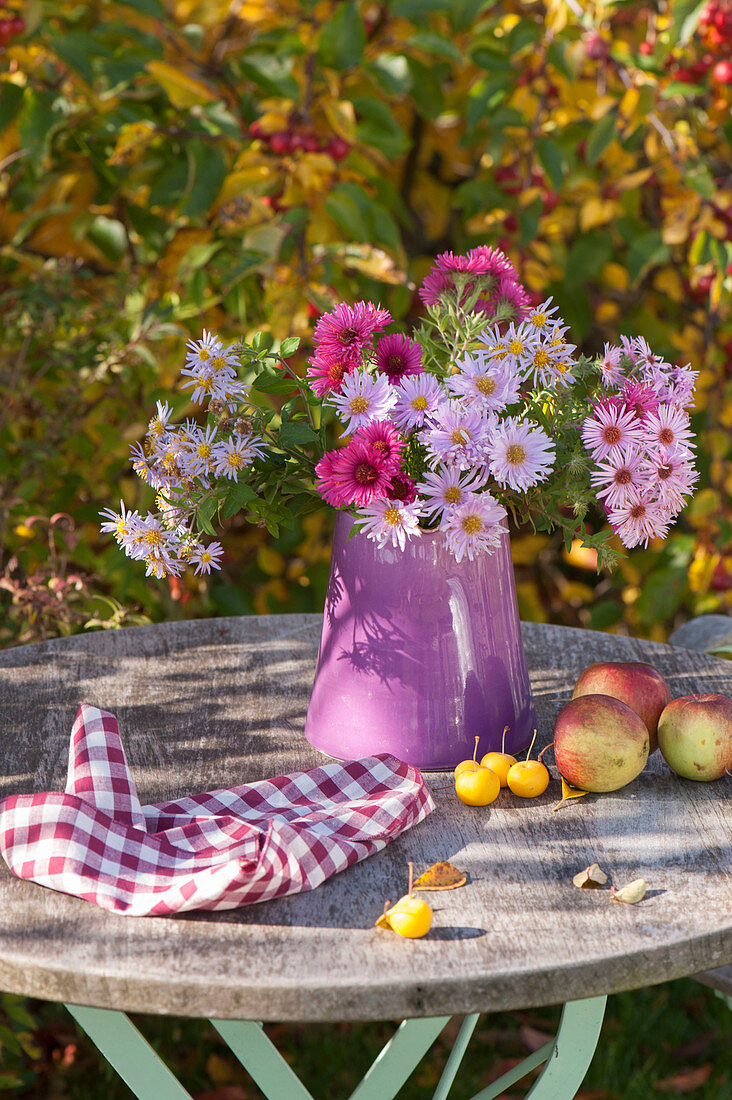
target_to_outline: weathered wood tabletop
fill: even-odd
[[[582,798],[552,813],[560,791],[556,779],[537,801],[521,800],[504,791],[493,806],[474,810],[458,803],[451,790],[436,791],[437,811],[384,850],[309,893],[219,914],[192,913],[178,918],[126,918],[13,877],[0,860],[0,989],[48,999],[135,1011],[237,1019],[317,1020],[413,1017],[535,1006],[628,989],[732,963],[731,781],[703,784],[680,780],[656,753],[639,779],[616,793]],[[312,766],[322,759],[301,736],[320,629],[319,616],[289,615],[206,620],[99,633],[4,651],[0,656],[0,795],[64,788],[70,730],[78,703],[86,701],[116,713],[142,802],[153,802]],[[710,691],[732,694],[732,665],[697,652],[592,632],[524,623],[524,638],[539,718],[539,743],[551,741],[553,722],[580,669],[595,659],[648,660],[669,679],[673,695]],[[408,860],[419,870],[446,858],[471,875],[467,887],[430,897],[435,909],[434,927],[426,939],[411,942],[372,927],[386,900],[404,893]],[[574,889],[572,875],[597,860],[619,885],[643,875],[649,895],[636,907],[611,902],[608,892]],[[449,782],[445,773],[426,777],[431,789]]]

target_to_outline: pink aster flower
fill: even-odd
[[[498,424],[493,433],[490,458],[488,464],[489,470],[499,484],[521,491],[531,487],[546,478],[552,470],[554,461],[554,447],[550,438],[544,430],[529,421],[523,421],[511,416]]]
[[[441,398],[442,391],[440,383],[434,375],[426,372],[417,375],[406,377],[395,390],[396,399],[391,414],[392,421],[402,430],[422,427],[427,419],[437,408]]]
[[[627,449],[633,446],[641,446],[644,440],[644,424],[635,417],[634,413],[623,405],[617,407],[608,401],[594,407],[593,415],[585,419],[582,428],[582,441],[597,462],[609,458],[615,461],[621,458]]]
[[[407,504],[414,502],[417,495],[417,490],[414,481],[405,474],[398,472],[391,478],[391,486],[389,494],[391,500],[398,501]]]
[[[352,441],[363,443],[372,450],[375,456],[381,462],[389,466],[394,470],[398,470],[405,444],[404,440],[394,426],[389,421],[374,421],[356,431]]]
[[[459,563],[466,555],[471,562],[478,553],[491,553],[499,543],[504,533],[503,521],[506,515],[505,510],[489,492],[470,495],[466,500],[452,509],[446,519],[444,529],[448,548]]]
[[[621,390],[620,398],[628,410],[632,411],[635,417],[643,422],[649,413],[656,412],[660,403],[658,397],[653,390],[637,382],[626,381]]]
[[[421,344],[400,334],[386,335],[377,341],[375,348],[376,364],[376,370],[387,377],[390,383],[397,384],[406,376],[415,375],[423,372]]]
[[[671,405],[660,405],[657,410],[648,414],[643,422],[644,438],[647,446],[669,448],[673,447],[678,444],[683,444],[688,447],[695,447],[688,414],[681,408]]]
[[[356,518],[361,524],[361,530],[381,548],[388,544],[403,551],[405,548],[407,539],[420,536],[419,520],[420,516],[420,506],[418,502],[406,502],[393,499],[382,498],[360,509]]]
[[[654,501],[637,489],[630,489],[626,500],[622,505],[608,512],[608,520],[626,548],[632,548],[641,544],[647,546],[649,539],[666,538],[669,521],[669,510],[658,501]]]
[[[375,500],[388,495],[390,491],[393,467],[376,456],[371,447],[353,439],[349,445],[335,452],[331,468],[330,479],[343,496],[343,504],[367,505]]]
[[[351,362],[337,354],[320,352],[310,359],[307,372],[310,388],[321,397],[331,392],[340,393],[344,377],[354,371],[358,365],[355,361]]]
[[[608,388],[619,386],[623,384],[625,380],[624,374],[620,364],[622,353],[621,348],[605,343],[602,357],[599,363],[601,372],[603,385]]]
[[[490,439],[491,426],[487,418],[472,406],[466,407],[456,400],[440,403],[433,416],[433,427],[425,429],[422,439],[428,449],[433,465],[442,462],[463,469],[483,464]]]
[[[340,394],[333,395],[330,399],[349,434],[375,420],[382,420],[387,416],[396,399],[395,391],[384,375],[372,376],[367,371],[355,371],[345,377]]]
[[[628,501],[630,491],[634,489],[644,494],[648,493],[652,478],[652,471],[646,459],[645,453],[636,448],[629,448],[624,454],[614,460],[609,459],[599,463],[597,469],[591,473],[590,478],[598,498],[604,501],[607,509],[611,510],[621,506]]]
[[[351,306],[340,302],[332,311],[321,316],[314,329],[314,341],[318,353],[323,356],[341,357],[349,362],[359,364],[363,350],[370,344],[374,333],[391,322],[392,318],[388,310],[375,305],[370,302],[360,301]]]
[[[674,447],[662,449],[651,461],[652,479],[652,487],[660,503],[676,514],[684,507],[686,497],[691,495],[699,476],[693,464],[693,452],[682,444]]]

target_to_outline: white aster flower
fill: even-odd
[[[214,356],[220,355],[223,351],[223,345],[218,336],[208,332],[204,329],[202,339],[198,341],[189,340],[186,345],[188,350],[186,354],[186,365],[198,367],[207,365]]]
[[[238,483],[238,474],[245,468],[250,466],[256,457],[263,457],[266,452],[261,445],[261,438],[253,435],[241,435],[216,444],[213,451],[214,471],[217,476],[232,479]]]
[[[390,544],[404,551],[407,539],[420,536],[419,522],[420,514],[420,504],[417,500],[411,503],[385,498],[380,498],[369,505],[361,507],[356,514],[357,522],[361,523],[361,530],[380,547]]]
[[[554,460],[554,444],[545,431],[531,422],[512,417],[499,423],[494,430],[488,468],[498,483],[516,490],[525,490],[545,479],[552,471]]]
[[[395,426],[402,430],[421,428],[437,407],[441,398],[441,385],[435,376],[427,372],[404,377],[398,386],[393,389],[396,397],[390,416]]]
[[[147,434],[157,439],[168,431],[168,424],[172,411],[167,402],[156,401],[156,415],[149,421]]]
[[[442,462],[463,469],[483,465],[490,440],[492,422],[475,407],[465,407],[460,401],[452,400],[440,404],[433,415],[433,427],[425,430],[421,437],[430,455],[433,466]]]
[[[339,417],[345,426],[346,433],[350,434],[374,420],[386,419],[396,400],[395,387],[391,386],[386,375],[371,376],[365,371],[356,371],[344,377],[340,394],[332,391],[328,399],[331,404],[335,406]]]
[[[477,554],[492,552],[501,540],[504,530],[502,523],[506,515],[505,510],[489,492],[470,494],[469,498],[451,510],[444,527],[448,549],[452,552],[458,562],[466,555],[471,562]]]
[[[140,442],[130,445],[130,459],[134,471],[139,478],[154,489],[159,489],[167,482],[161,471],[157,454],[153,453],[147,454]]]
[[[458,373],[449,376],[444,383],[453,396],[473,404],[476,408],[498,411],[519,400],[519,386],[520,376],[504,362],[490,358],[488,352],[479,352],[468,355],[458,362]]]
[[[448,512],[465,501],[472,494],[482,488],[485,483],[485,475],[482,471],[470,470],[462,472],[455,467],[440,466],[437,470],[425,473],[423,482],[416,486],[417,491],[425,500],[422,505],[425,516],[434,517],[443,512],[441,524],[443,526]]]
[[[197,542],[194,548],[187,553],[186,557],[188,562],[196,565],[195,575],[199,575],[203,573],[210,574],[211,568],[218,569],[222,568],[219,560],[224,552],[222,545],[218,542],[214,541],[205,546],[201,543]]]
[[[205,429],[195,428],[188,436],[188,443],[179,460],[185,474],[191,477],[206,477],[211,471],[215,460],[214,452],[217,430],[214,425],[209,425]]]
[[[540,332],[523,321],[518,324],[511,322],[505,334],[501,334],[497,326],[483,333],[480,338],[486,349],[488,354],[499,359],[507,366],[519,371],[523,364],[531,355],[540,342]]]
[[[552,317],[558,310],[558,306],[552,306],[553,296],[550,296],[548,299],[532,309],[524,320],[525,324],[535,331],[541,336],[545,337],[553,333],[556,328],[563,323],[561,319]]]
[[[122,499],[120,499],[120,512],[117,513],[110,509],[103,509],[99,514],[106,521],[99,526],[102,533],[112,533],[116,541],[121,544],[124,539],[130,536],[140,518],[138,511],[128,511]]]

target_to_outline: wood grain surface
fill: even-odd
[[[306,894],[218,914],[195,913],[176,918],[126,918],[13,877],[0,860],[0,988],[36,997],[145,1012],[268,1020],[365,1020],[529,1007],[638,987],[732,963],[731,781],[698,784],[676,778],[657,753],[639,778],[619,792],[582,798],[552,813],[560,791],[556,778],[537,801],[521,800],[504,791],[493,806],[475,810],[457,802],[451,789],[435,791],[437,811],[386,849]],[[301,736],[321,624],[318,616],[292,615],[206,620],[97,633],[4,651],[0,656],[0,794],[64,788],[70,727],[81,700],[115,711],[142,801],[151,802],[312,766],[322,759]],[[539,718],[539,745],[551,741],[554,718],[582,668],[594,660],[648,660],[668,678],[674,697],[694,691],[732,693],[732,664],[692,651],[604,634],[524,623],[524,639]],[[470,874],[467,887],[429,896],[435,909],[433,929],[425,939],[411,942],[372,927],[385,902],[405,892],[409,859],[418,872],[445,858]],[[596,860],[619,886],[642,875],[649,884],[648,896],[635,907],[611,902],[608,891],[579,891],[571,876]],[[444,786],[452,778],[444,773],[426,776],[430,788]]]

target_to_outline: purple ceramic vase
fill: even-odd
[[[312,746],[341,760],[385,752],[422,769],[444,770],[473,755],[475,736],[480,736],[479,754],[500,749],[503,729],[507,725],[506,751],[515,753],[529,744],[536,722],[520,628],[508,531],[495,552],[457,563],[446,548],[442,532],[427,532],[408,542],[405,550],[382,548],[360,533],[347,538],[354,520],[343,512],[336,517],[329,584],[314,683],[304,734]]]

